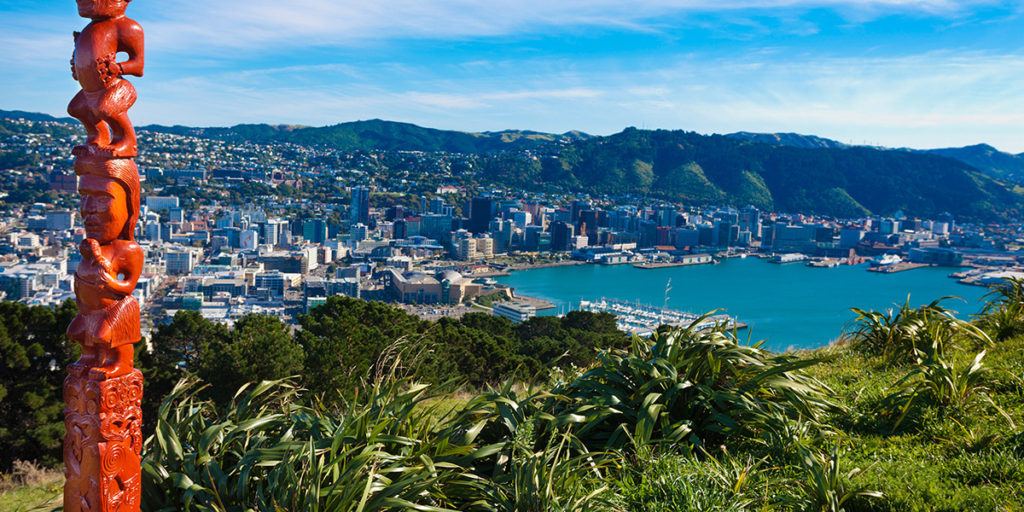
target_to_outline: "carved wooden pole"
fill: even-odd
[[[75,293],[79,312],[68,328],[67,336],[82,346],[82,358],[69,366],[64,385],[66,435],[64,445],[65,476],[64,512],[139,511],[140,501],[141,406],[142,374],[133,367],[133,344],[140,340],[139,304],[132,295],[143,266],[143,251],[135,241],[134,232],[140,209],[140,180],[133,157],[137,156],[136,135],[127,114],[136,99],[135,89],[122,75],[142,76],[144,57],[143,31],[139,24],[124,16],[129,0],[77,0],[79,15],[92,20],[81,33],[75,32],[75,48],[71,63],[72,75],[82,87],[68,107],[68,112],[83,123],[87,132],[87,143],[73,149],[75,173],[80,177],[81,213],[87,237],[79,246],[82,258],[75,275]],[[127,54],[128,59],[118,63],[118,53]]]

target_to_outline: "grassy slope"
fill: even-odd
[[[835,399],[849,410],[826,420],[834,430],[826,443],[839,445],[841,475],[857,468],[865,470],[852,479],[842,477],[847,489],[860,488],[883,493],[882,497],[853,497],[843,505],[846,511],[970,511],[1014,512],[1024,510],[1024,389],[1018,376],[1024,376],[1024,335],[997,344],[988,350],[986,359],[988,396],[1014,420],[1014,426],[983,400],[975,400],[969,410],[945,410],[928,404],[912,415],[895,432],[877,408],[896,382],[910,370],[907,366],[892,366],[880,357],[866,356],[848,346],[827,347],[809,355],[832,355],[832,359],[808,370],[833,390]],[[812,485],[809,474],[792,465],[777,464],[759,445],[727,446],[707,457],[660,455],[632,462],[630,470],[613,478],[612,489],[622,510],[633,512],[659,512],[701,510],[805,510],[806,504],[787,504],[779,495],[793,495],[802,484]],[[974,352],[957,354],[959,366],[971,362]]]
[[[871,468],[858,479],[860,484],[884,493],[886,498],[859,503],[855,510],[1021,510],[1024,503],[1024,443],[1020,433],[1024,418],[1024,391],[1011,375],[1021,376],[1024,365],[1024,336],[1000,342],[988,350],[984,363],[990,370],[986,380],[992,400],[1013,419],[1016,428],[1011,427],[1003,416],[983,400],[975,400],[967,410],[946,410],[929,405],[910,417],[895,433],[886,422],[879,421],[876,408],[895,382],[907,373],[907,367],[894,367],[877,357],[868,357],[847,348],[832,348],[837,358],[814,369],[814,373],[834,390],[842,403],[850,408],[850,414],[832,420],[849,448],[846,462],[851,467]],[[962,352],[957,355],[957,364],[966,365],[974,356],[974,352]]]

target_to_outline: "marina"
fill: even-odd
[[[948,277],[953,269],[946,267],[923,267],[910,272],[881,273],[867,272],[868,263],[841,265],[831,268],[769,264],[765,258],[724,258],[719,265],[680,266],[655,269],[637,269],[630,265],[584,265],[523,271],[495,279],[502,285],[513,287],[517,294],[550,300],[556,308],[537,313],[541,315],[565,313],[583,301],[603,297],[639,304],[655,304],[673,310],[701,313],[717,310],[749,325],[745,332],[752,341],[767,340],[765,346],[774,350],[821,347],[841,337],[856,317],[850,307],[883,311],[910,298],[912,305],[922,305],[945,296],[963,297],[944,301],[943,305],[958,312],[958,316],[965,319],[980,310],[982,296],[988,291],[980,286],[965,286]],[[669,278],[673,291],[667,300],[665,290]]]
[[[617,326],[625,332],[641,336],[650,336],[660,325],[667,325],[675,327],[685,327],[700,319],[701,315],[664,308],[639,304],[616,299],[602,298],[595,301],[580,301],[579,309],[583,311],[596,312],[605,312],[613,314],[617,317]],[[723,314],[715,314],[705,318],[696,326],[697,330],[710,329],[724,325],[729,329],[744,329],[748,325],[736,322],[731,316]]]

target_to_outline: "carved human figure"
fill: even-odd
[[[83,87],[68,106],[68,113],[83,123],[87,132],[86,145],[76,147],[73,152],[77,156],[94,155],[114,158],[133,157],[137,155],[136,135],[127,113],[136,100],[136,92],[132,84],[120,77],[124,75],[142,76],[144,65],[144,38],[141,26],[124,15],[130,0],[77,0],[79,15],[93,20],[79,33],[75,31],[75,48],[71,62],[72,75]],[[118,52],[125,52],[129,59],[117,63]]]
[[[139,306],[132,294],[142,270],[144,253],[134,239],[134,229],[139,209],[137,175],[133,184],[130,176],[102,175],[119,167],[109,165],[83,166],[86,171],[102,171],[96,174],[82,174],[78,190],[82,196],[81,211],[87,238],[79,246],[82,258],[75,275],[75,289],[79,311],[68,329],[68,337],[82,344],[82,358],[73,365],[82,370],[88,368],[95,378],[109,378],[124,375],[132,370],[133,344],[140,339]]]

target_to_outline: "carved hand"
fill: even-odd
[[[98,241],[94,239],[87,238],[80,244],[80,252],[84,258],[92,258],[96,265],[100,267],[106,273],[110,273],[111,263],[103,255],[101,251],[101,247]]]

